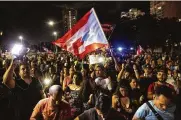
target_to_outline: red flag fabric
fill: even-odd
[[[144,51],[142,47],[139,45],[137,49],[137,55],[143,54],[141,53]]]
[[[113,29],[113,25],[109,24],[104,24],[100,25],[102,26],[104,32],[107,33],[112,31]]]
[[[60,47],[61,47],[65,50],[80,58],[81,59],[83,58],[89,53],[96,50],[96,49],[101,48],[108,45],[108,43],[104,33],[98,19],[96,14],[93,8],[83,16],[72,29],[67,32],[63,37],[62,37],[52,43]]]

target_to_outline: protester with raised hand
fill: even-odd
[[[16,109],[16,115],[18,116],[18,120],[28,120],[34,107],[39,100],[43,97],[44,97],[44,94],[42,90],[42,87],[39,81],[32,78],[31,78],[30,74],[30,70],[28,65],[23,63],[22,62],[19,66],[19,78],[14,78],[13,75],[14,69],[15,69],[17,65],[17,61],[14,59],[12,59],[9,67],[5,73],[3,77],[3,83],[12,90],[14,94],[14,98],[13,103],[14,101],[14,106]]]

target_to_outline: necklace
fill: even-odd
[[[29,87],[32,81],[32,79],[30,83],[27,83],[25,82],[24,80],[25,84],[27,84],[27,87],[28,88],[22,88],[16,81],[16,85],[21,89],[24,91],[28,89],[29,89]]]
[[[23,88],[17,83],[15,84],[21,89],[25,91],[26,90],[29,88],[29,83],[28,85],[27,83],[28,87],[24,89],[25,88]]]

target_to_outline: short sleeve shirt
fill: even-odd
[[[147,120],[157,120],[156,116],[154,114],[151,109],[150,109],[146,103],[145,103],[140,107],[139,107],[134,116],[135,117],[141,119],[145,118],[143,119]],[[176,108],[176,106],[174,105],[172,105],[164,111],[158,109],[153,103],[153,101],[149,101],[149,102],[151,105],[157,112],[164,120],[174,120],[174,112]]]
[[[15,88],[13,88],[13,92],[15,97],[16,102],[15,106],[20,110],[19,112],[19,116],[20,116],[22,120],[28,119],[30,116],[33,110],[33,109],[38,102],[42,97],[41,92],[40,94],[40,90],[42,90],[42,86],[39,81],[33,78],[32,77],[32,82],[28,85],[25,81],[21,79],[17,79],[16,82]]]
[[[43,120],[56,120],[58,117],[58,120],[69,120],[71,117],[71,110],[69,104],[63,101],[61,101],[61,102],[57,109],[52,107],[51,103],[51,99],[50,98],[47,98],[40,100],[36,106],[35,107],[31,116],[32,118],[37,115],[41,115],[39,116],[43,117]],[[58,113],[58,109],[60,110]],[[57,118],[55,117],[58,116]]]
[[[148,88],[148,92],[154,93],[156,87],[159,86],[161,85],[159,85],[155,82],[151,84],[150,84]],[[165,83],[164,85],[174,90],[174,87],[168,83]]]

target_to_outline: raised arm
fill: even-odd
[[[6,71],[3,76],[3,82],[6,86],[10,88],[14,88],[15,86],[15,79],[14,81],[13,76],[14,70],[16,66],[16,60],[15,62],[12,58],[10,65]]]
[[[133,65],[133,69],[135,73],[136,78],[139,80],[140,78],[140,74],[139,73],[136,65]]]
[[[125,68],[125,64],[123,62],[121,70],[118,75],[117,78],[118,83],[121,79]]]

